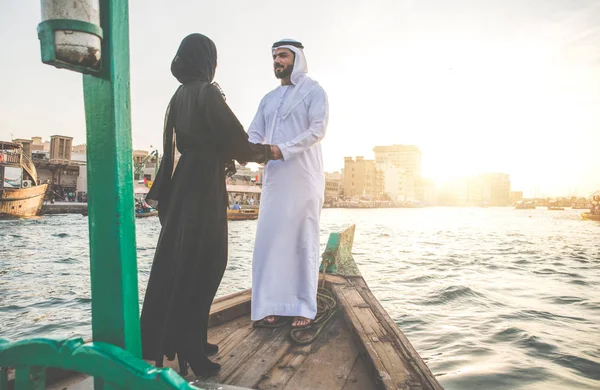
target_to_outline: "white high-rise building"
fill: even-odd
[[[393,145],[389,146],[377,146],[373,149],[376,163],[383,164],[389,162],[398,167],[404,169],[407,175],[413,175],[416,177],[421,177],[421,166],[422,154],[418,147],[414,145]]]

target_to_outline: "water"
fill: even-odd
[[[600,387],[600,223],[580,220],[579,211],[517,210],[509,208],[429,208],[425,209],[323,210],[321,243],[325,244],[329,233],[357,223],[354,257],[370,287],[446,389],[592,389]],[[14,339],[42,336],[68,337],[74,335],[90,336],[89,262],[87,244],[87,218],[77,215],[65,215],[18,221],[0,221],[0,337]],[[230,261],[219,296],[250,287],[251,254],[256,221],[230,222]],[[157,218],[137,219],[137,234],[140,293],[143,297],[159,229]]]

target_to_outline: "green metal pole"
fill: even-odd
[[[102,70],[99,75],[83,75],[87,133],[87,160],[90,248],[93,339],[122,347],[137,357],[141,357],[141,351],[134,214],[130,106],[128,0],[100,0],[101,26],[105,32],[102,47]]]

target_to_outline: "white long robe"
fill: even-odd
[[[314,319],[317,311],[316,300],[320,259],[319,240],[320,229],[319,224],[325,185],[321,147],[319,142],[325,135],[328,117],[328,105],[326,93],[316,82],[306,77],[300,85],[279,87],[265,96],[261,102],[257,113],[248,131],[251,142],[279,145],[284,160],[270,161],[265,167],[257,230],[252,267],[252,301],[251,320],[259,320],[269,315],[300,316]]]

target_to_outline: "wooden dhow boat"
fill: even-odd
[[[598,214],[592,214],[589,212],[582,212],[581,215],[582,219],[587,220],[591,220],[600,221],[600,215]]]
[[[212,306],[209,324],[209,341],[220,345],[219,353],[211,359],[223,365],[217,377],[197,379],[191,370],[179,367],[177,360],[163,362],[164,368],[158,368],[130,356],[123,357],[124,351],[118,350],[119,357],[130,365],[121,369],[131,376],[159,379],[167,373],[169,377],[177,378],[176,371],[186,379],[173,386],[159,388],[246,389],[345,389],[443,389],[417,352],[372,293],[351,256],[351,250],[355,227],[353,226],[343,232],[331,234],[321,264],[320,283],[335,301],[334,309],[322,317],[320,311],[313,327],[292,332],[289,324],[276,328],[257,327],[250,319],[251,290],[246,290],[216,299]],[[54,369],[46,374],[48,389],[92,389],[93,378]],[[80,340],[71,355],[98,354],[95,343],[84,343]],[[0,366],[7,363],[5,356],[20,347],[16,343],[0,345]],[[56,354],[65,353],[63,346],[72,341],[65,340],[56,347]],[[115,356],[103,350],[104,357],[114,360]]]
[[[227,209],[227,219],[232,221],[245,220],[255,220],[258,218],[259,210],[256,208],[249,208],[243,209],[244,208],[237,210]]]
[[[18,143],[0,141],[0,218],[29,217],[39,215],[47,188],[47,184],[38,184],[38,180],[36,168],[31,160],[23,151],[22,145]]]

